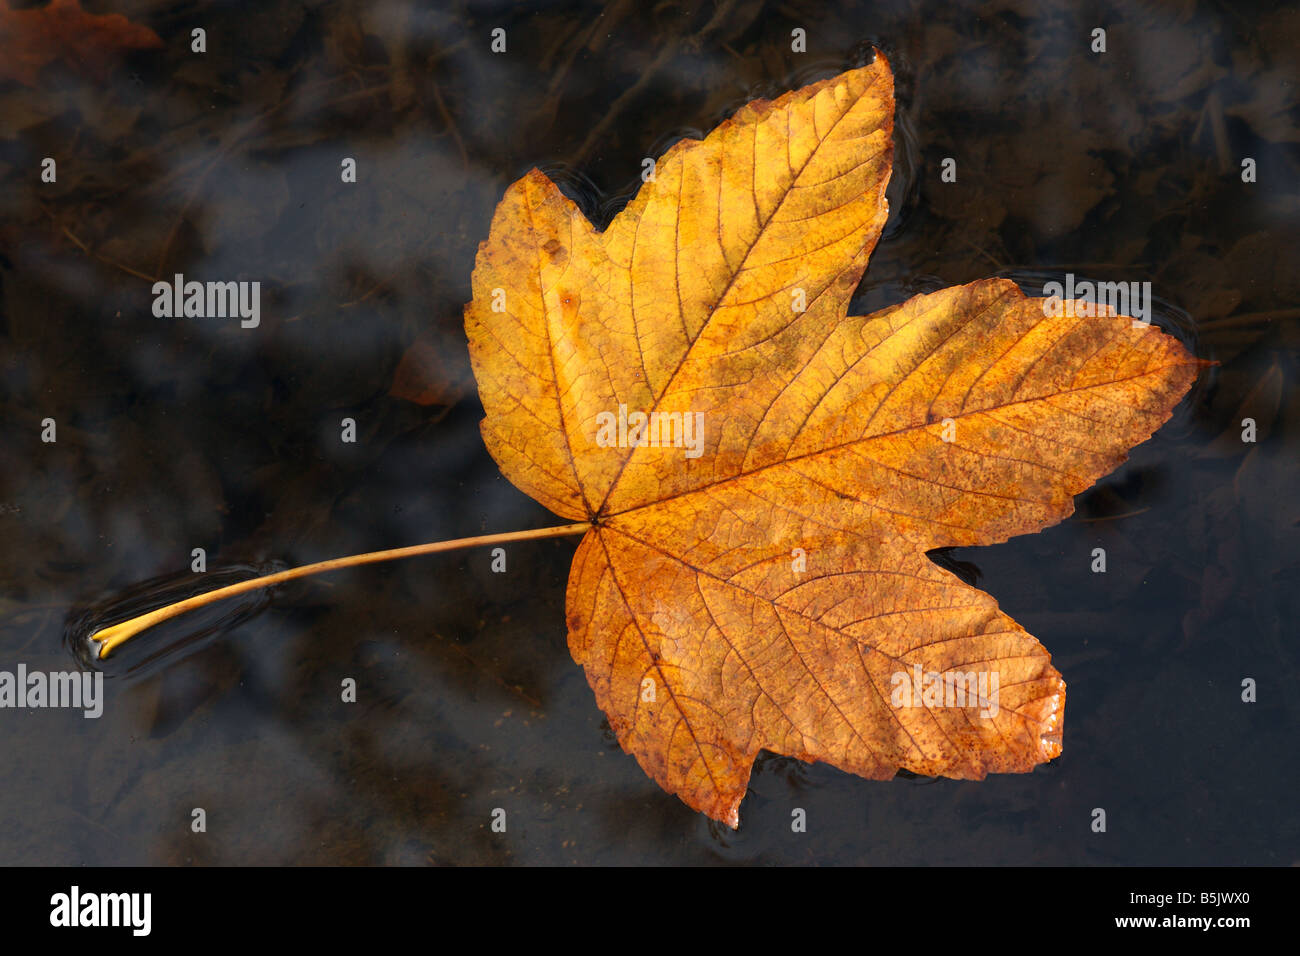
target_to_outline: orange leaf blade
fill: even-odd
[[[825,761],[866,778],[887,779],[903,768],[921,774],[980,779],[990,772],[1022,772],[1059,754],[1065,686],[1045,650],[987,596],[920,556],[843,537],[819,547],[806,572],[796,573],[784,553],[747,561],[742,573],[718,576],[617,531],[602,529],[589,533],[576,555],[568,593],[570,644],[620,742],[658,783],[696,809],[735,827],[753,760],[762,749],[811,761]]]
[[[764,749],[883,780],[899,770],[977,780],[992,772],[1024,772],[1061,753],[1065,685],[1044,647],[984,594],[934,565],[924,552],[942,546],[988,544],[1047,527],[1072,513],[1074,496],[1116,467],[1166,420],[1203,365],[1170,336],[1103,309],[1099,315],[1025,296],[1009,280],[986,280],[919,296],[869,316],[847,316],[848,303],[883,227],[892,147],[893,78],[879,55],[873,64],[768,101],[752,102],[702,141],[683,141],[661,159],[650,182],[602,234],[536,169],[510,188],[479,251],[465,324],[485,412],[484,441],[508,479],[559,514],[592,522],[574,559],[566,600],[570,645],[622,745],[661,786],[701,812],[735,827],[754,759]]]

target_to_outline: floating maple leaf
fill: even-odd
[[[567,596],[569,643],[621,743],[659,784],[691,806],[733,826],[759,750],[823,761],[869,778],[889,778],[899,770],[961,778],[1029,769],[1060,754],[1065,686],[1044,648],[985,595],[929,561],[927,549],[993,543],[1054,524],[1072,512],[1072,497],[1125,460],[1127,448],[1150,437],[1190,386],[1200,364],[1175,339],[1125,317],[1048,310],[1007,280],[986,280],[923,295],[868,316],[845,315],[885,221],[892,150],[893,78],[882,55],[871,64],[769,101],[751,102],[702,141],[682,140],[658,162],[655,176],[602,234],[536,169],[508,188],[478,255],[465,325],[483,406],[485,444],[511,482],[557,514],[591,523],[575,555]],[[598,441],[615,414],[621,424],[637,413],[655,413],[673,442]],[[702,422],[697,457],[681,446],[682,423]],[[958,682],[969,697],[944,696]]]
[[[13,10],[6,0],[0,0],[0,78],[13,80],[34,88],[40,70],[55,60],[63,60],[79,72],[102,82],[107,77],[110,65],[120,53],[127,50],[163,47],[163,41],[152,29],[132,23],[122,14],[95,15],[85,12],[77,0],[54,0],[44,7]]]

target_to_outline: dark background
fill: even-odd
[[[32,87],[0,79],[0,670],[76,668],[87,629],[259,567],[560,522],[505,481],[484,449],[461,321],[475,251],[505,186],[537,164],[603,226],[636,190],[643,158],[710,129],[740,105],[860,65],[877,45],[894,66],[899,104],[890,221],[853,308],[870,310],[918,292],[1000,273],[1035,291],[1048,279],[1150,280],[1160,301],[1154,321],[1221,365],[1205,372],[1164,429],[1087,494],[1063,525],[998,546],[936,555],[990,593],[1050,650],[1069,687],[1063,756],[1031,773],[964,782],[903,776],[885,784],[764,754],[733,833],[661,791],[618,746],[566,646],[563,603],[573,539],[511,545],[504,576],[483,549],[342,572],[166,627],[107,662],[105,716],[85,721],[77,711],[0,711],[0,863],[109,864],[463,863],[1290,864],[1300,862],[1297,792],[1298,430],[1300,128],[1296,111],[1300,10],[1227,2],[837,4],[786,2],[547,4],[344,2],[179,3],[133,0],[86,9],[122,12],[157,31],[167,46],[124,56],[103,79],[55,61]],[[178,272],[193,280],[261,280],[263,323],[153,317],[151,280]],[[194,547],[208,549],[208,578],[188,572]],[[340,183],[340,160],[357,158],[359,183]],[[58,183],[40,183],[42,157],[58,159]],[[790,833],[791,807],[807,809],[808,833]],[[339,702],[342,678],[358,680],[359,703]],[[190,53],[192,27],[207,29],[207,54]],[[1093,547],[1107,549],[1108,573],[1089,572]],[[958,183],[939,182],[945,156],[958,159]],[[358,443],[340,442],[342,417],[357,419]],[[509,811],[507,834],[488,829],[494,807]],[[190,832],[191,808],[207,810],[208,833]],[[57,419],[58,443],[40,442],[42,418]],[[507,53],[489,52],[492,28],[507,30]],[[1258,421],[1258,444],[1240,442],[1245,416]],[[1259,681],[1259,703],[1240,701],[1245,677]],[[790,52],[792,28],[807,30],[807,53]],[[1241,158],[1256,159],[1258,182],[1241,182]],[[1090,52],[1093,28],[1107,29],[1107,53]],[[1107,810],[1108,832],[1090,831],[1094,807]]]

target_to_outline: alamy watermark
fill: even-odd
[[[1044,299],[1043,310],[1045,316],[1052,317],[1063,315],[1084,317],[1108,314],[1103,308],[1113,310],[1113,314],[1133,317],[1133,328],[1150,325],[1152,309],[1152,294],[1150,281],[1094,282],[1086,279],[1077,281],[1073,273],[1067,273],[1064,284],[1054,281],[1046,283],[1043,288]]]
[[[596,417],[596,444],[600,447],[676,447],[685,449],[684,455],[688,458],[698,458],[703,452],[704,412],[628,412],[626,404],[619,404],[617,416],[612,412],[599,412]]]
[[[999,673],[995,671],[923,671],[921,665],[915,663],[909,671],[897,671],[891,675],[891,703],[893,707],[960,708],[980,706],[979,717],[995,717],[999,712]]]
[[[15,671],[0,670],[0,708],[63,708],[82,709],[84,718],[97,720],[103,713],[103,673],[75,671],[67,672],[28,671],[25,664],[19,663]]]
[[[154,316],[164,318],[196,317],[201,318],[239,317],[241,328],[256,328],[260,323],[260,281],[214,282],[185,281],[183,274],[177,273],[172,283],[158,281],[152,287]]]
[[[72,885],[68,893],[57,893],[51,896],[50,926],[61,928],[92,927],[128,927],[136,937],[148,936],[151,931],[151,892],[94,893],[82,891],[78,885]]]

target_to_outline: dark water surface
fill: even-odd
[[[573,539],[511,545],[508,574],[492,574],[485,549],[341,572],[174,623],[107,663],[103,717],[62,710],[0,710],[0,863],[912,863],[1291,864],[1300,862],[1296,616],[1300,608],[1300,405],[1295,388],[1300,327],[1300,161],[1297,92],[1300,10],[1228,3],[902,3],[542,4],[303,2],[204,4],[133,1],[109,6],[158,31],[167,47],[128,55],[101,80],[56,61],[34,87],[0,82],[0,671],[77,669],[76,629],[193,591],[191,550],[206,548],[212,581],[357,552],[560,522],[502,478],[483,446],[461,320],[474,254],[505,186],[537,164],[603,226],[637,189],[642,159],[712,127],[745,101],[838,73],[882,49],[895,69],[899,103],[891,220],[853,307],[869,310],[936,287],[1007,274],[1030,290],[1070,272],[1100,280],[1150,280],[1160,301],[1155,321],[1215,361],[1161,431],[1078,501],[1074,517],[1040,534],[935,556],[989,592],[1050,650],[1069,687],[1063,756],[1031,773],[964,782],[905,776],[879,783],[765,753],[757,763],[738,832],[711,823],[661,791],[618,746],[566,646],[564,596]],[[188,278],[262,281],[261,322],[154,317],[150,284],[180,271]],[[402,353],[415,342],[424,362],[392,391]],[[340,183],[341,158],[357,159],[359,183]],[[958,158],[958,183],[940,183],[942,158]],[[208,53],[189,52],[192,27],[207,29]],[[791,833],[791,807],[807,810],[808,833]],[[340,681],[358,681],[359,703],[340,702]],[[39,181],[45,156],[58,159],[57,183]],[[808,53],[790,52],[791,29],[806,29]],[[1095,547],[1107,549],[1107,574],[1089,572]],[[1241,443],[1242,418],[1256,419],[1259,441]],[[339,441],[343,417],[356,419],[357,443]],[[1107,29],[1107,53],[1090,52],[1093,28]],[[488,828],[495,807],[509,812],[506,834]],[[1243,679],[1258,681],[1258,703],[1241,702]],[[493,28],[506,29],[507,52],[490,52]],[[193,808],[207,811],[207,833],[190,831]],[[57,443],[40,441],[44,418],[57,420]],[[1092,833],[1093,808],[1106,809],[1107,833]],[[1256,160],[1257,182],[1242,183],[1242,158]]]

